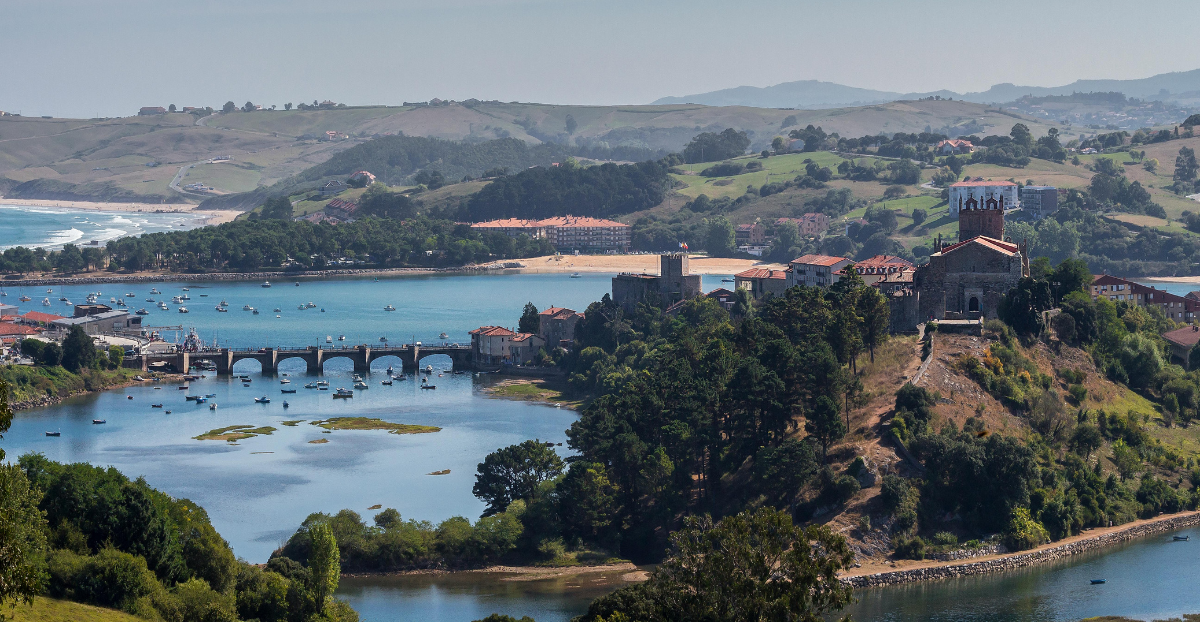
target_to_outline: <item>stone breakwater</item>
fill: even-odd
[[[1095,537],[1005,557],[963,564],[925,567],[841,578],[844,583],[857,588],[890,585],[989,573],[1021,568],[1062,559],[1125,542],[1136,538],[1164,533],[1187,527],[1200,525],[1200,512],[1137,525],[1123,530],[1099,535]]]

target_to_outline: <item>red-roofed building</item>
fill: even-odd
[[[471,224],[473,229],[483,232],[497,232],[513,238],[523,234],[536,239],[547,238],[558,251],[628,252],[631,241],[631,226],[614,221],[585,217],[564,216],[539,220],[501,219]]]
[[[1094,278],[1091,288],[1091,294],[1094,298],[1103,297],[1116,301],[1122,301],[1145,307],[1154,305],[1162,308],[1170,319],[1178,323],[1190,323],[1195,321],[1200,310],[1200,301],[1190,295],[1180,296],[1160,289],[1108,275],[1102,275]]]
[[[17,316],[17,321],[30,325],[43,327],[63,318],[61,315],[51,314],[33,311]]]
[[[524,365],[535,361],[539,352],[546,346],[546,341],[542,336],[529,333],[518,333],[514,335],[509,343],[510,359],[513,364],[518,365]]]
[[[763,300],[772,296],[782,296],[788,286],[787,271],[779,270],[757,268],[740,272],[734,276],[735,284],[735,289],[746,289],[755,300]]]
[[[707,297],[717,300],[720,305],[728,311],[731,310],[736,300],[736,293],[728,289],[721,287],[707,293],[706,296]]]
[[[509,361],[511,354],[510,345],[516,333],[503,327],[494,325],[481,327],[469,332],[472,339],[472,355],[475,363],[483,365],[497,365]]]
[[[810,254],[794,260],[789,264],[787,272],[787,286],[828,287],[836,281],[836,275],[846,266],[854,262],[844,257]]]
[[[1164,338],[1168,343],[1172,358],[1176,359],[1187,369],[1191,370],[1190,361],[1192,351],[1200,341],[1200,326],[1193,324],[1163,334]]]
[[[897,256],[887,255],[879,255],[854,263],[853,267],[866,285],[872,286],[890,277],[896,277],[904,271],[913,271],[917,267],[908,261]]]
[[[800,218],[781,218],[776,220],[775,225],[777,227],[786,223],[794,223],[797,227],[800,234],[804,236],[819,236],[823,234],[828,230],[830,225],[829,216],[822,213],[812,212],[803,214]]]
[[[569,349],[574,338],[574,334],[577,323],[584,319],[584,315],[570,309],[552,306],[539,314],[539,334],[545,339],[547,346]]]
[[[973,143],[967,140],[955,139],[941,140],[936,146],[936,153],[943,155],[959,154],[966,153],[970,153],[974,151]]]
[[[31,326],[12,323],[0,323],[0,336],[7,339],[18,340],[26,338],[37,334],[39,330]]]
[[[735,230],[735,242],[737,246],[754,245],[766,245],[766,239],[765,230],[762,224],[757,222],[749,224],[739,224]]]

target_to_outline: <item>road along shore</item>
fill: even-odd
[[[1141,537],[1164,534],[1178,529],[1200,525],[1200,512],[1193,511],[1160,516],[1150,519],[1140,520],[1109,528],[1098,528],[1073,537],[1044,545],[1029,551],[1010,553],[984,560],[973,560],[938,563],[928,561],[916,563],[911,567],[876,573],[861,573],[862,569],[846,572],[839,578],[845,583],[858,588],[899,584],[997,572],[1021,568],[1054,561],[1112,546]]]

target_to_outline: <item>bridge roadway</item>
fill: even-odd
[[[165,361],[181,373],[187,373],[191,363],[199,359],[206,359],[217,363],[217,374],[231,374],[236,363],[244,359],[253,359],[260,363],[263,374],[277,374],[280,361],[298,357],[306,362],[308,375],[318,375],[322,373],[324,363],[330,359],[344,357],[353,360],[353,371],[360,373],[369,372],[372,361],[380,357],[389,356],[400,358],[406,371],[417,370],[421,359],[436,355],[446,355],[450,357],[455,369],[468,369],[472,367],[471,346],[463,344],[416,345],[408,344],[398,345],[363,345],[353,346],[311,346],[300,348],[219,349],[194,352],[176,352],[144,354],[126,359],[126,367],[145,369],[152,363]]]

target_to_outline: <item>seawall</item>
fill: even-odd
[[[841,578],[843,582],[857,588],[907,583],[997,572],[1026,567],[1062,559],[1122,543],[1137,538],[1164,533],[1187,527],[1200,525],[1200,512],[1194,512],[1141,524],[1080,540],[992,559],[960,564],[922,567]]]

